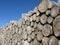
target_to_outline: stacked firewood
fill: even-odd
[[[42,0],[38,7],[35,7],[33,11],[29,11],[28,14],[24,14],[26,13],[22,14],[22,18],[18,21],[12,21],[1,28],[0,29],[0,41],[1,39],[0,43],[3,45],[60,45],[60,6],[59,6],[55,3],[51,1],[47,0]]]

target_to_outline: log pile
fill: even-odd
[[[35,7],[33,11],[28,12],[28,14],[24,14],[26,13],[22,14],[22,18],[18,21],[12,21],[1,28],[0,29],[0,41],[1,45],[60,45],[60,6],[59,6],[53,2],[49,0],[42,0],[38,7]]]

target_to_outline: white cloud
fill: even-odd
[[[57,1],[60,2],[60,0]]]

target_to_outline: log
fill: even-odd
[[[45,24],[47,20],[47,17],[44,13],[40,18],[40,22],[43,24]]]
[[[43,28],[42,32],[44,36],[48,36],[52,34],[52,26],[48,24],[45,24]]]
[[[49,45],[58,45],[58,41],[56,37],[54,36],[52,36],[49,41]]]
[[[49,42],[49,38],[47,37],[43,37],[42,42],[43,45],[50,45],[48,44]]]
[[[58,6],[57,8],[56,6],[52,8],[51,11],[51,15],[52,17],[56,17],[58,15],[59,11]]]
[[[53,22],[53,28],[55,36],[60,36],[60,15],[58,16],[57,16]]]
[[[45,12],[47,10],[48,6],[48,1],[47,0],[43,0],[39,5],[38,8],[41,13]]]
[[[50,15],[47,20],[47,21],[50,25],[53,21],[53,19]]]
[[[41,41],[43,37],[42,32],[38,31],[40,32],[37,32],[37,40],[40,41]]]
[[[60,39],[58,42],[58,45],[60,45]]]

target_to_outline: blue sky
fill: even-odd
[[[34,7],[38,6],[38,4],[42,1],[40,0],[0,0],[0,26],[2,26],[7,23],[11,20],[19,20],[21,18],[21,14],[24,13],[28,13],[29,11],[34,9]],[[54,0],[56,1],[58,0]]]

